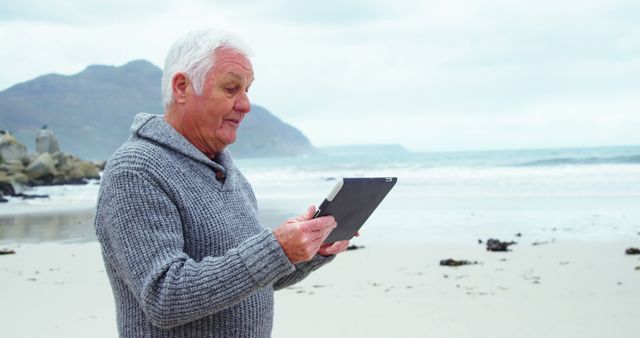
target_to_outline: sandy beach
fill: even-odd
[[[585,167],[518,167],[406,169],[406,175],[363,228],[362,236],[352,242],[365,248],[346,252],[299,284],[276,293],[274,338],[312,337],[452,337],[636,338],[640,329],[640,255],[625,255],[626,248],[640,247],[640,196],[637,189],[640,175],[636,165]],[[0,248],[14,249],[16,254],[0,255],[0,337],[16,338],[85,337],[116,337],[115,311],[111,291],[93,229],[93,210],[98,186],[52,187],[31,192],[51,195],[49,200],[13,201],[0,207]],[[336,182],[314,176],[326,171],[299,172],[299,176],[262,170],[257,164],[247,173],[259,199],[261,222],[267,226],[277,226],[280,222],[305,210],[308,203],[319,203]],[[518,242],[509,252],[488,252],[484,245],[489,237]],[[477,264],[454,267],[439,266],[441,259],[471,260]],[[337,172],[331,176],[349,176],[350,172]],[[274,161],[273,169],[282,165]]]
[[[628,242],[572,242],[533,246],[523,241],[510,252],[502,253],[488,252],[480,245],[426,245],[405,247],[369,247],[346,254],[330,266],[293,288],[279,294],[274,337],[294,337],[302,331],[305,337],[620,337],[635,337],[640,329],[638,301],[640,297],[640,272],[633,269],[640,264],[640,260],[623,254]],[[447,258],[477,260],[479,264],[452,268],[439,266],[439,260]]]
[[[525,237],[508,252],[487,252],[481,244],[443,244],[429,243],[400,246],[367,245],[365,241],[359,241],[364,248],[347,252],[303,282],[276,293],[276,314],[273,337],[606,337],[636,337],[639,330],[640,271],[635,269],[640,263],[640,257],[625,255],[625,249],[640,243],[639,235],[637,241],[596,242],[592,241],[554,242],[535,246]],[[4,245],[15,250],[16,254],[0,256],[0,312],[2,337],[86,337],[89,331],[93,337],[116,337],[115,316],[110,288],[103,268],[98,242],[69,244],[56,243]],[[472,260],[479,264],[457,267],[440,267],[439,260],[447,258]]]

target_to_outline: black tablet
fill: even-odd
[[[333,216],[336,220],[337,226],[330,234],[324,242],[327,243],[351,239],[362,226],[396,183],[397,177],[379,177],[375,178],[344,178],[339,180],[334,188],[324,201],[322,202],[313,218],[329,215]]]

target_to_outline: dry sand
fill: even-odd
[[[485,252],[481,245],[466,246],[425,244],[419,247],[370,247],[345,254],[325,269],[294,287],[279,293],[274,337],[294,337],[303,331],[305,337],[456,337],[637,337],[640,330],[640,271],[634,271],[640,263],[639,258],[623,254],[629,243],[574,242],[532,246],[523,242],[508,253]],[[453,268],[439,266],[439,260],[446,258],[477,260],[479,264]]]
[[[0,256],[0,336],[10,338],[65,337],[117,337],[117,330],[115,324],[115,313],[110,286],[107,278],[97,242],[80,244],[32,244],[10,247],[16,251],[16,254]]]
[[[634,269],[640,265],[640,257],[625,255],[624,249],[640,244],[640,236],[636,242],[555,242],[534,247],[524,239],[511,252],[501,253],[486,252],[482,245],[432,244],[393,247],[374,245],[346,253],[298,285],[276,293],[276,315],[273,337],[582,337],[637,337],[640,330],[640,272]],[[11,247],[17,254],[0,256],[0,337],[116,337],[115,316],[111,293],[96,241],[82,244],[31,244]],[[477,260],[477,265],[453,268],[439,266],[439,260],[446,258]]]

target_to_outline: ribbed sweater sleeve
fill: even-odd
[[[104,208],[105,221],[111,226],[104,228],[105,247],[103,252],[113,264],[117,273],[125,282],[136,298],[142,309],[152,324],[161,328],[170,328],[205,317],[234,305],[261,288],[277,281],[295,271],[294,265],[290,263],[271,231],[266,229],[217,257],[208,256],[198,261],[191,258],[183,251],[184,245],[180,214],[169,195],[139,173],[127,170],[112,171],[107,187],[102,193],[99,204]]]
[[[275,282],[273,286],[275,290],[279,290],[295,284],[306,278],[310,274],[322,266],[332,261],[335,257],[335,255],[327,256],[316,255],[313,259],[309,261],[296,264],[296,268],[295,271],[284,276]]]

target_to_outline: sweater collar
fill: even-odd
[[[202,163],[210,167],[217,172],[221,172],[228,176],[227,170],[233,167],[231,157],[227,150],[223,150],[217,157],[218,163],[209,158],[199,150],[182,135],[175,130],[172,126],[165,121],[162,115],[156,115],[145,113],[139,113],[134,118],[133,124],[130,129],[132,134],[155,142],[167,147],[192,159]]]

